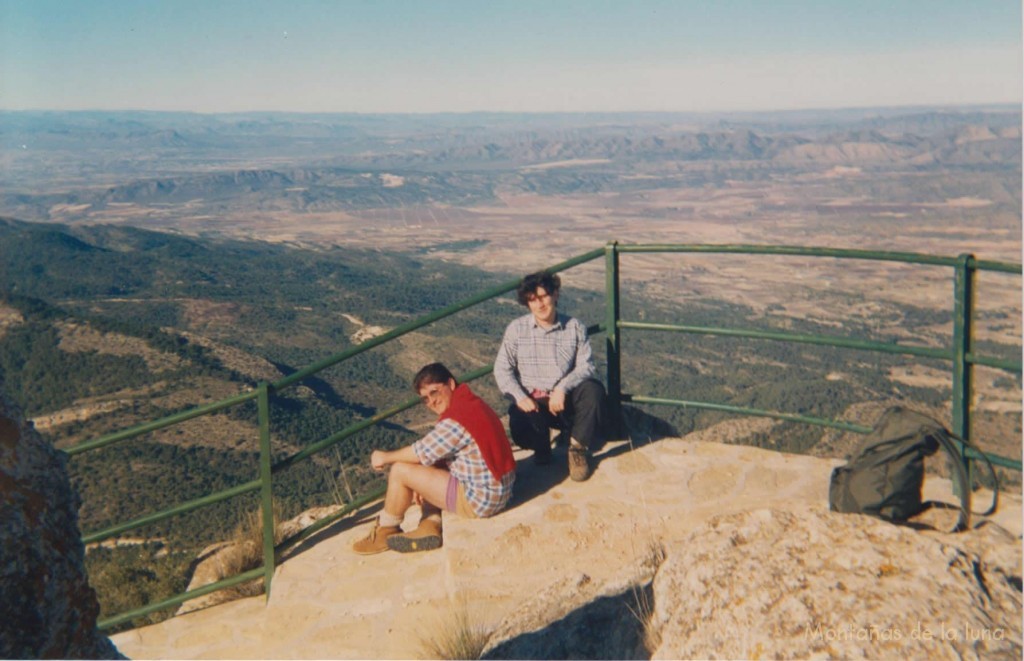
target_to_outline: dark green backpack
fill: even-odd
[[[932,505],[922,502],[925,457],[933,455],[940,447],[946,451],[955,493],[960,495],[960,513],[955,531],[970,527],[971,493],[965,464],[955,437],[941,424],[928,416],[902,407],[894,407],[885,411],[848,463],[832,470],[829,497],[830,509],[837,512],[866,514],[895,522],[906,521]],[[993,512],[997,506],[998,488],[996,483],[992,506],[986,514]]]

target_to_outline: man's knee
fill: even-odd
[[[595,450],[597,445],[604,441],[606,436],[606,396],[604,386],[597,380],[587,380],[576,388],[573,392],[573,410],[571,430],[572,437],[585,446]]]
[[[417,466],[416,464],[401,462],[397,462],[391,465],[388,475],[389,482],[393,481],[404,486],[408,485],[410,476]]]
[[[606,395],[604,387],[602,383],[593,379],[588,379],[576,387],[572,392],[572,396],[574,408],[579,409],[592,409],[604,406]]]
[[[509,409],[509,427],[513,442],[518,446],[525,449],[535,449],[541,445],[543,441],[548,435],[548,423],[545,416],[540,412],[524,412],[513,403]]]

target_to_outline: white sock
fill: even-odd
[[[404,517],[389,514],[385,511],[382,511],[379,516],[378,525],[381,527],[397,527],[403,522]]]

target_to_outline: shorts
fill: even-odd
[[[479,518],[466,498],[465,488],[454,476],[450,476],[447,488],[445,509],[460,516],[468,518]]]

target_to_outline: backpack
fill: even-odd
[[[863,513],[892,522],[903,522],[929,508],[933,503],[922,503],[922,491],[925,457],[931,456],[941,447],[947,454],[955,493],[960,497],[960,511],[955,531],[967,529],[970,525],[971,495],[967,468],[957,442],[966,446],[964,441],[954,436],[939,422],[923,414],[901,407],[887,409],[846,465],[835,467],[831,475],[829,495],[830,510],[843,513]],[[996,481],[992,506],[985,514],[993,513],[997,507],[998,485]],[[995,480],[996,475],[987,458],[982,455]]]

